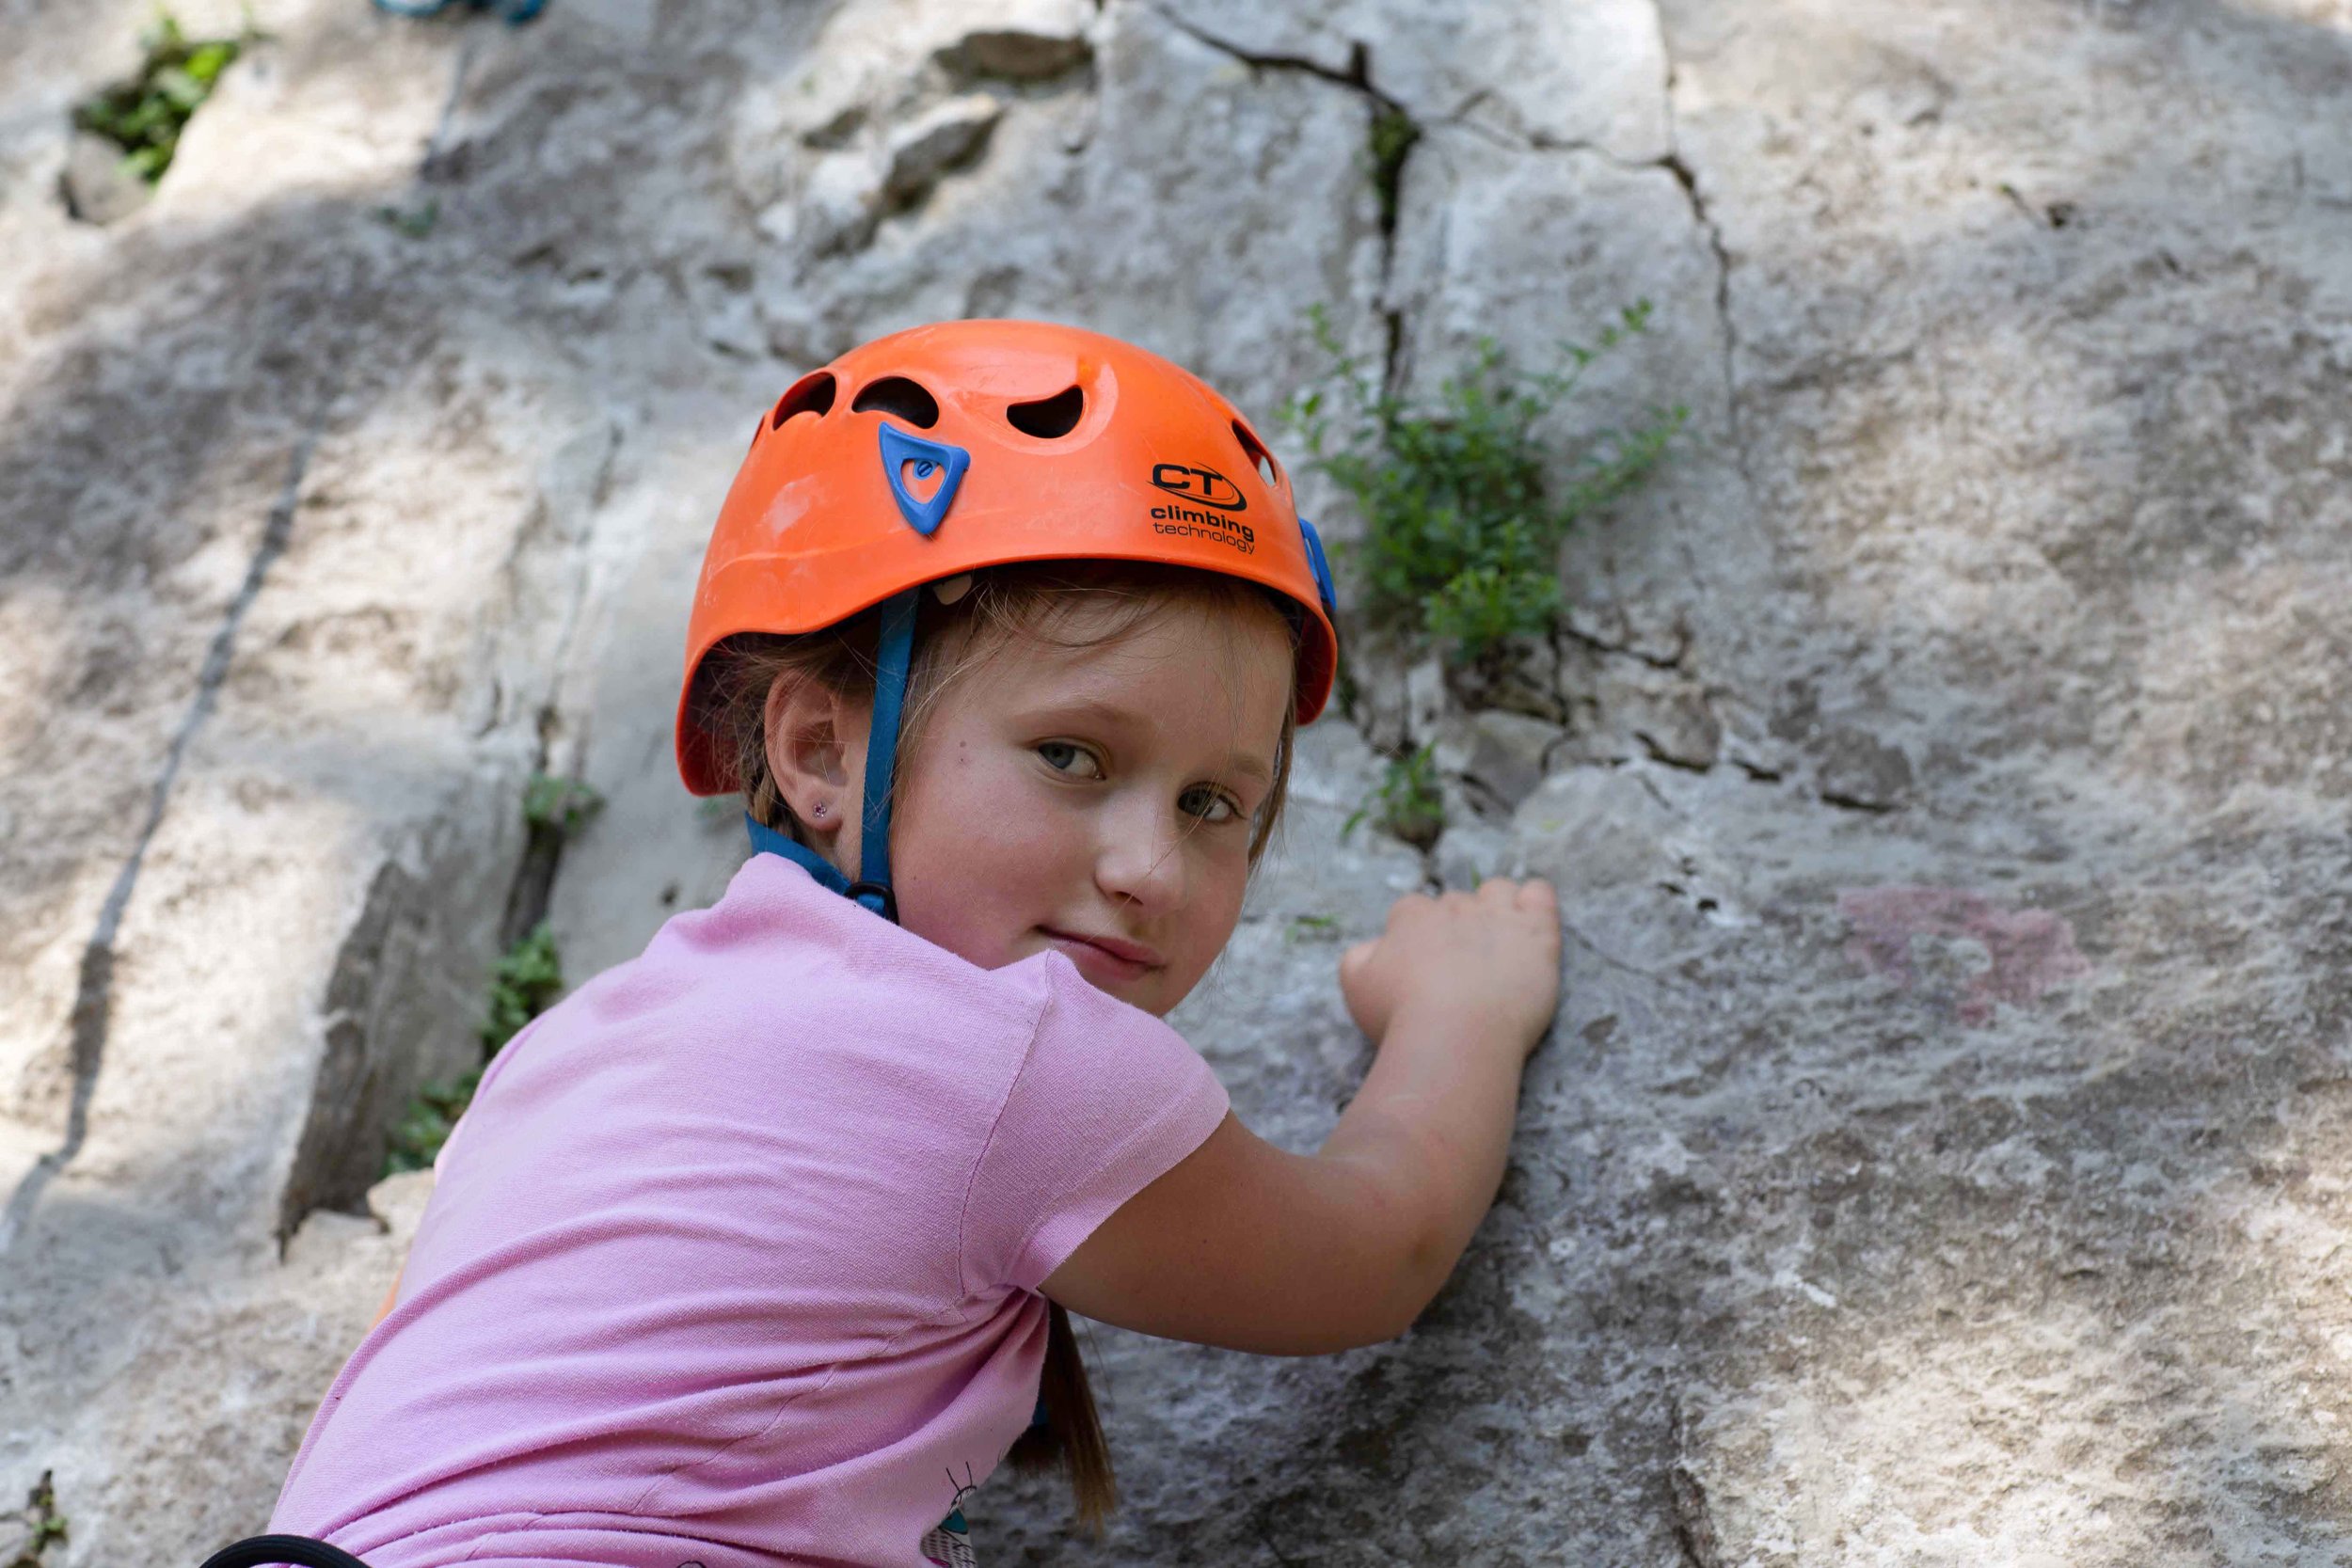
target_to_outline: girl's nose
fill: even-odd
[[[1097,852],[1095,877],[1099,888],[1118,901],[1133,901],[1143,912],[1154,912],[1181,905],[1185,883],[1182,837],[1184,827],[1178,813],[1139,795],[1102,818],[1105,836]]]

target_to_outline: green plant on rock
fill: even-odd
[[[485,1069],[477,1067],[454,1079],[429,1083],[420,1088],[404,1115],[391,1130],[383,1174],[387,1176],[431,1167],[459,1117],[469,1104]]]
[[[24,1510],[12,1514],[0,1513],[0,1524],[15,1524],[19,1537],[14,1557],[0,1568],[43,1568],[42,1556],[49,1546],[65,1543],[69,1536],[68,1520],[56,1508],[52,1471],[44,1470],[28,1494]]]
[[[1434,844],[1444,825],[1443,802],[1432,746],[1426,745],[1389,761],[1382,779],[1343,823],[1341,835],[1343,842],[1366,817],[1376,817],[1377,825],[1403,841],[1424,849]]]
[[[374,209],[374,217],[405,237],[413,240],[423,239],[432,233],[439,218],[440,211],[438,198],[431,198],[412,209],[391,204],[380,205]]]
[[[484,1063],[452,1079],[434,1081],[421,1085],[389,1133],[384,1176],[429,1167],[472,1099],[491,1057],[554,1000],[564,985],[560,958],[550,925],[543,921],[503,954],[492,975],[485,1019],[478,1031],[484,1047]]]
[[[602,795],[582,780],[534,772],[526,786],[523,799],[524,818],[530,826],[555,829],[567,837],[580,830],[600,811],[605,803]]]
[[[561,964],[550,924],[543,920],[532,931],[516,942],[501,959],[493,975],[486,1015],[480,1031],[485,1049],[494,1053],[550,1004],[564,986]]]
[[[1329,939],[1339,935],[1340,920],[1336,914],[1314,912],[1294,914],[1284,932],[1286,942],[1295,942]]]
[[[1686,406],[1655,407],[1640,426],[1597,432],[1563,458],[1546,449],[1535,427],[1575,391],[1592,364],[1646,327],[1651,307],[1644,301],[1624,310],[1592,346],[1563,345],[1564,367],[1534,375],[1516,371],[1492,339],[1481,340],[1467,366],[1440,385],[1434,408],[1419,409],[1384,385],[1376,370],[1345,351],[1324,309],[1311,313],[1316,341],[1332,362],[1324,379],[1285,406],[1281,417],[1305,438],[1312,466],[1332,478],[1354,501],[1364,522],[1363,537],[1341,547],[1360,574],[1366,616],[1445,645],[1464,663],[1492,653],[1510,638],[1549,633],[1560,613],[1557,548],[1576,520],[1635,487],[1652,471],[1689,416]]]
[[[561,959],[550,923],[542,919],[502,955],[493,970],[479,1034],[482,1063],[454,1078],[423,1084],[390,1132],[383,1175],[429,1167],[469,1102],[491,1058],[529,1023],[554,1002],[564,986]],[[533,772],[522,791],[521,811],[535,845],[550,856],[604,807],[604,798],[582,780]]]
[[[76,105],[72,117],[76,128],[106,137],[123,150],[125,169],[151,184],[169,167],[186,122],[212,93],[221,74],[260,34],[249,24],[238,38],[190,40],[170,12],[158,9],[154,23],[140,36],[144,55],[137,75],[95,93]]]

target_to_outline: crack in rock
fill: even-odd
[[[239,590],[227,608],[199,672],[194,693],[170,743],[150,795],[149,807],[132,849],[119,870],[84,951],[74,1001],[70,1014],[68,1054],[71,1087],[66,1124],[59,1147],[40,1158],[21,1180],[0,1217],[0,1254],[5,1254],[30,1216],[47,1184],[78,1154],[87,1138],[89,1110],[103,1065],[111,1018],[111,990],[119,926],[135,891],[150,847],[162,823],[191,742],[211,714],[229,672],[239,629],[270,568],[287,546],[302,483],[326,420],[323,412],[295,445],[279,495],[271,509]],[[331,394],[321,400],[322,410],[332,404]]]
[[[1674,1533],[1690,1568],[1722,1568],[1723,1560],[1709,1513],[1705,1489],[1682,1459],[1677,1459],[1669,1472],[1669,1487],[1673,1499]]]
[[[1733,263],[1718,225],[1708,213],[1697,175],[1677,149],[1657,165],[1671,173],[1684,192],[1700,230],[1706,238],[1718,268],[1715,301],[1719,324],[1724,336],[1724,383],[1726,417],[1734,458],[1745,478],[1745,459],[1740,438],[1740,421],[1736,370],[1738,337],[1730,302],[1730,281]]]
[[[1369,47],[1362,40],[1351,40],[1350,68],[1343,71],[1305,56],[1254,52],[1208,31],[1162,6],[1152,6],[1152,10],[1174,29],[1202,44],[1251,67],[1300,71],[1360,92],[1386,107],[1401,114],[1406,112],[1403,104],[1378,88],[1369,78]]]
[[[1603,145],[1583,139],[1564,139],[1540,133],[1519,137],[1502,128],[1464,119],[1475,99],[1439,124],[1478,136],[1502,149],[1592,157],[1623,173],[1636,174],[1658,169],[1670,175],[1681,190],[1716,264],[1715,308],[1724,342],[1723,373],[1726,413],[1735,462],[1746,478],[1745,455],[1740,447],[1740,424],[1736,371],[1738,334],[1730,301],[1730,278],[1734,261],[1717,223],[1708,211],[1697,175],[1677,148],[1654,160],[1630,160]],[[1306,68],[1328,74],[1309,61]]]
[[[1715,261],[1717,269],[1715,302],[1719,325],[1724,337],[1723,373],[1725,419],[1732,463],[1752,497],[1755,488],[1744,447],[1736,369],[1739,337],[1729,296],[1733,259],[1724,242],[1720,226],[1709,212],[1696,169],[1683,155],[1674,111],[1673,87],[1677,70],[1662,11],[1658,15],[1659,36],[1666,71],[1659,86],[1664,110],[1667,151],[1659,164],[1676,178]]]
[[[1629,657],[1656,670],[1677,673],[1688,673],[1687,658],[1692,640],[1688,625],[1678,625],[1677,646],[1669,655],[1648,652],[1629,641],[1612,641],[1595,634],[1581,630],[1564,621],[1557,629],[1558,634],[1569,641],[1598,654]]]
[[[1691,1568],[1723,1568],[1723,1556],[1706,1490],[1694,1467],[1688,1412],[1680,1399],[1675,1400],[1672,1421],[1673,1458],[1666,1472],[1674,1536]]]
[[[1174,30],[1250,68],[1296,71],[1349,89],[1365,97],[1375,108],[1370,133],[1371,178],[1380,200],[1380,237],[1379,296],[1385,300],[1394,269],[1401,190],[1406,164],[1424,135],[1423,127],[1400,100],[1379,88],[1372,77],[1370,45],[1364,39],[1351,39],[1349,65],[1343,71],[1306,56],[1255,52],[1206,30],[1161,5],[1150,8]],[[1404,313],[1401,308],[1386,305],[1380,311],[1384,332],[1382,387],[1391,393],[1398,389],[1402,374]]]

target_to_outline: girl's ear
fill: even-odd
[[[803,673],[780,673],[770,687],[763,709],[764,748],[771,780],[782,802],[799,822],[804,842],[840,866],[839,847],[855,848],[854,834],[843,842],[842,829],[859,817],[869,711]]]

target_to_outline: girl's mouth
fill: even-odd
[[[1134,980],[1161,966],[1164,961],[1155,950],[1114,938],[1083,936],[1041,926],[1039,929],[1090,978]]]

